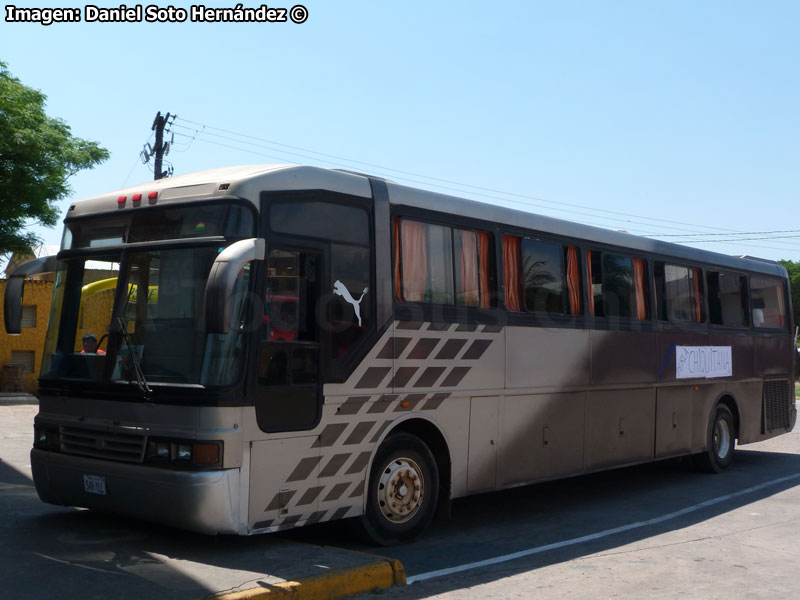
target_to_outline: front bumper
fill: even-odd
[[[31,453],[32,474],[38,495],[43,501],[53,504],[97,509],[160,523],[206,534],[246,533],[246,524],[241,523],[239,505],[240,469],[208,471],[177,471],[135,464],[120,463],[33,449]],[[106,495],[86,492],[84,488],[84,475],[105,476]]]

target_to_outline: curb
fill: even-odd
[[[37,397],[33,395],[24,393],[0,393],[0,406],[7,405],[38,405],[39,401]]]
[[[216,594],[206,597],[208,600],[334,600],[362,593],[387,589],[395,585],[406,585],[406,577],[404,567],[398,559],[383,558],[363,565],[341,569],[301,579],[274,584],[262,583],[260,587],[235,592]]]

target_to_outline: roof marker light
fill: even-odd
[[[134,204],[138,204],[140,201],[141,203],[142,195],[141,193],[137,193],[132,196],[132,200]]]
[[[157,199],[158,195],[158,191],[151,191],[148,195],[148,199],[150,200],[154,200]]]
[[[127,199],[127,196],[125,195],[120,195],[117,200],[118,204],[120,207],[124,206],[125,203]]]

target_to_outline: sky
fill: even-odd
[[[230,165],[292,163],[358,170],[412,186],[730,254],[800,261],[800,221],[797,217],[800,164],[800,2],[574,1],[474,2],[302,0],[309,16],[304,23],[56,23],[48,26],[0,21],[0,58],[16,78],[47,95],[47,113],[68,123],[74,135],[97,142],[112,153],[108,162],[72,177],[73,196],[58,203],[63,213],[72,201],[153,179],[153,169],[139,158],[157,111],[177,115],[170,129],[175,141],[167,158],[177,174]],[[85,3],[16,3],[15,7],[69,7],[84,10]],[[59,244],[61,229],[33,228],[49,244]],[[207,7],[234,8],[235,1],[213,0]],[[290,10],[292,2],[268,5]]]

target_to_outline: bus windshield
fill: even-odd
[[[250,264],[240,271],[233,292],[231,327],[228,334],[210,334],[206,332],[204,311],[206,282],[214,260],[229,242],[203,244],[198,239],[198,245],[191,247],[169,247],[169,241],[151,248],[122,249],[109,247],[107,254],[68,258],[59,262],[41,375],[43,380],[69,379],[118,384],[138,384],[137,369],[149,384],[176,385],[228,386],[236,383],[241,373],[244,324],[244,302],[250,286]],[[84,224],[84,231],[92,230]]]
[[[203,306],[206,280],[219,247],[130,252],[122,259],[112,256],[102,259],[63,261],[56,278],[56,302],[61,302],[60,319],[53,319],[48,333],[42,373],[43,378],[89,379],[99,382],[136,383],[135,366],[137,359],[148,383],[198,384],[212,386],[230,385],[238,379],[243,327],[232,327],[228,334],[207,334],[204,327]],[[242,323],[242,308],[250,277],[249,264],[240,273],[234,292],[232,323]],[[122,323],[129,339],[124,339]]]

